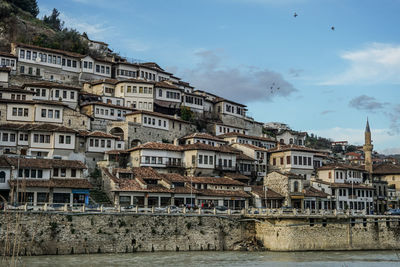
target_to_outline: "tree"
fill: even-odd
[[[335,153],[339,153],[343,152],[342,146],[340,145],[336,145],[332,148],[332,152]]]
[[[54,7],[52,13],[50,16],[46,16],[46,14],[43,18],[43,22],[45,23],[54,29],[60,31],[63,29],[64,23],[64,22],[59,19],[60,12],[55,8]]]
[[[194,116],[193,111],[191,111],[189,107],[181,106],[181,110],[180,115],[183,120],[188,121],[192,121],[193,117]]]
[[[347,146],[346,150],[347,154],[349,152],[353,152],[357,150],[358,149],[354,146],[352,145],[348,145],[350,146]]]
[[[39,13],[39,9],[36,0],[7,0],[8,2],[21,9],[28,12],[33,16],[36,17]]]

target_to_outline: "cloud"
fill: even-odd
[[[351,100],[350,99],[349,105],[350,107],[355,108],[359,110],[374,111],[380,109],[381,109],[384,107],[384,103],[378,102],[376,99],[376,98],[365,95],[361,95],[361,96],[356,97]]]
[[[69,28],[73,28],[77,30],[82,33],[85,32],[88,34],[89,38],[94,39],[101,40],[107,38],[113,31],[114,27],[110,26],[108,26],[104,23],[93,23],[93,21],[101,21],[100,19],[88,18],[87,18],[86,22],[85,20],[77,19],[68,15],[64,13],[60,13],[60,19],[65,22],[64,26]]]
[[[267,69],[262,69],[252,66],[237,66],[223,67],[223,59],[221,55],[224,52],[220,50],[203,50],[195,53],[195,57],[199,60],[197,65],[193,68],[184,70],[181,76],[186,80],[190,81],[197,89],[208,91],[229,99],[238,101],[242,103],[246,103],[254,101],[270,100],[276,96],[287,97],[297,91],[292,84],[285,80],[281,74]]]
[[[327,79],[319,84],[326,85],[360,84],[375,84],[384,82],[396,84],[400,84],[400,45],[398,44],[372,43],[359,50],[343,52],[340,56],[341,58],[349,62],[349,67],[342,73],[333,76],[333,78]]]
[[[288,72],[291,76],[296,78],[300,76],[304,71],[303,69],[299,69],[291,68]]]
[[[325,115],[330,113],[334,113],[336,111],[332,110],[325,110],[321,112],[321,115]]]
[[[386,155],[389,155],[400,154],[400,147],[395,147],[397,148],[390,148],[382,150],[382,153]]]
[[[386,112],[385,115],[389,117],[390,121],[390,130],[389,134],[393,135],[398,134],[400,134],[400,104],[396,104],[389,112]]]

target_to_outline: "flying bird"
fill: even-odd
[[[332,25],[331,30],[334,31],[335,29],[334,25],[333,27]]]
[[[294,15],[295,18],[299,15],[295,12]]]

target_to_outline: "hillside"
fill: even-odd
[[[58,18],[59,12],[54,8],[53,13],[43,19],[35,18],[39,11],[37,7],[36,0],[0,0],[0,51],[4,51],[9,52],[11,42],[18,42],[36,45],[51,48],[64,50],[83,54],[88,53],[88,45],[82,37],[80,33],[73,29],[63,28],[63,22]],[[36,6],[36,8],[26,8],[31,5]]]

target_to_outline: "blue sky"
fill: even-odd
[[[400,0],[173,0],[148,0],[144,1],[124,0],[65,0],[61,1],[37,0],[41,11],[39,17],[50,13],[53,6],[59,10],[66,26],[87,32],[90,38],[107,42],[113,50],[127,57],[148,61],[153,61],[202,90],[207,90],[248,105],[250,115],[262,122],[277,121],[287,123],[294,129],[307,131],[336,140],[347,140],[355,144],[362,144],[366,118],[369,117],[375,149],[385,153],[400,153],[400,41],[399,26]]]

